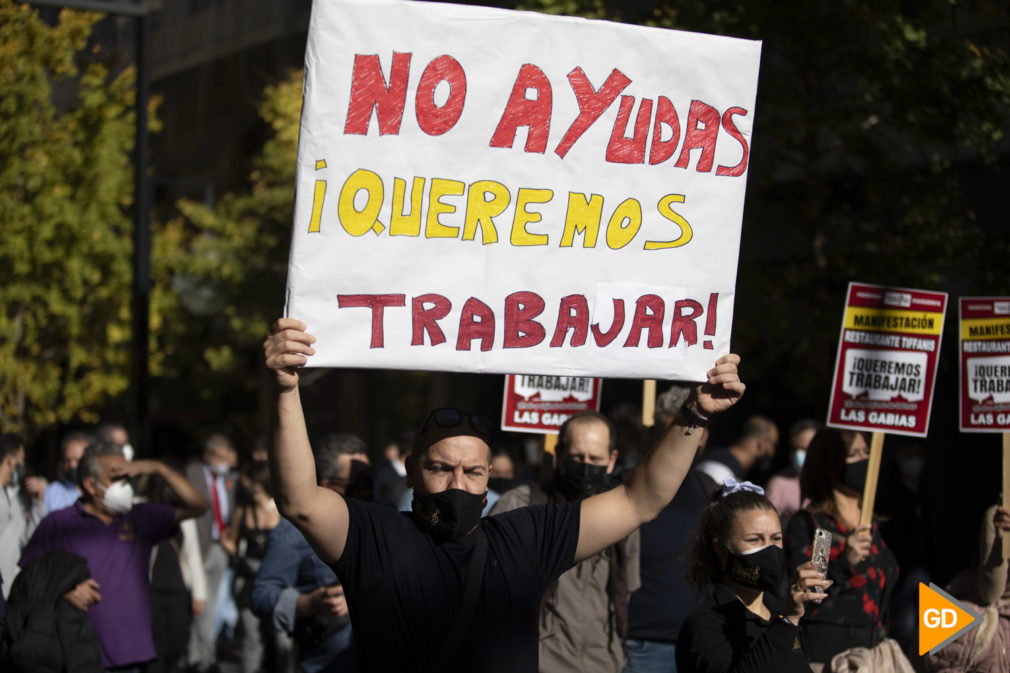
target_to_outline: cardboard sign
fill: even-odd
[[[962,297],[959,301],[960,363],[960,427],[962,432],[1010,432],[1010,297]]]
[[[729,351],[738,254],[760,53],[759,42],[574,18],[470,6],[387,0],[335,0],[314,3],[308,38],[286,315],[303,320],[318,339],[309,365],[493,372],[537,371],[545,374],[702,380],[716,358]]]
[[[502,430],[507,431],[538,433],[556,433],[566,419],[582,411],[589,410],[599,411],[601,397],[602,379],[585,377],[541,375],[510,375],[505,376],[505,387],[502,414]]]
[[[827,423],[831,426],[923,437],[927,434],[947,297],[947,293],[883,287],[850,282],[838,350]]]

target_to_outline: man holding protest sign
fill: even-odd
[[[299,320],[283,319],[276,322],[264,345],[267,365],[276,375],[278,424],[270,457],[277,502],[283,514],[300,529],[322,559],[331,564],[344,585],[353,620],[363,670],[414,670],[537,671],[537,619],[542,591],[565,570],[622,539],[657,514],[673,498],[693,460],[701,433],[694,431],[712,416],[734,405],[746,387],[737,376],[738,356],[730,354],[719,358],[654,451],[643,460],[622,486],[576,503],[537,505],[480,520],[490,469],[491,425],[483,418],[449,409],[433,412],[418,431],[407,474],[415,493],[413,517],[346,498],[316,485],[314,466],[299,395],[297,370],[314,352],[314,339]]]

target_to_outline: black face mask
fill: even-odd
[[[726,578],[739,585],[762,591],[766,591],[774,588],[783,570],[785,563],[783,549],[775,545],[770,545],[757,551],[746,554],[739,554],[727,548]]]
[[[859,493],[863,493],[868,471],[868,459],[864,459],[859,461],[846,464],[843,471],[841,483],[847,487]]]
[[[439,493],[427,494],[415,493],[412,504],[414,518],[421,529],[429,533],[437,541],[442,542],[463,536],[470,532],[479,522],[483,509],[487,502],[486,493],[475,494],[459,489],[448,489]]]
[[[64,471],[63,476],[63,481],[67,483],[73,484],[77,484],[78,480],[78,470],[77,466],[72,468],[68,468]]]
[[[607,484],[607,466],[575,461],[565,461],[559,468],[555,480],[558,489],[570,500],[576,500],[588,497],[604,489]]]
[[[492,490],[500,494],[502,494],[516,486],[516,480],[512,478],[493,477],[489,479],[488,486],[489,490]]]

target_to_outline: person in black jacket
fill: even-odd
[[[101,654],[95,632],[85,612],[74,607],[63,597],[91,576],[86,563],[82,557],[67,552],[53,551],[41,555],[25,566],[15,579],[7,603],[2,635],[0,669],[4,673],[103,673]]]
[[[714,493],[699,522],[692,554],[689,579],[700,595],[710,583],[713,593],[685,620],[677,640],[675,654],[678,673],[810,673],[811,669],[800,645],[798,624],[804,613],[804,604],[821,598],[815,587],[823,589],[832,584],[808,563],[796,569],[785,598],[781,602],[771,593],[785,569],[781,525],[775,509],[758,486],[729,479],[722,488]]]

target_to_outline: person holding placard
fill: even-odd
[[[801,626],[801,639],[804,650],[817,671],[820,664],[829,667],[834,657],[852,648],[880,649],[882,655],[904,659],[897,642],[884,638],[883,630],[892,592],[898,578],[898,568],[895,558],[880,536],[876,521],[869,527],[859,526],[863,488],[866,479],[869,450],[864,436],[856,431],[821,428],[811,440],[800,476],[801,493],[811,504],[797,513],[790,520],[786,538],[789,567],[795,569],[810,560],[812,542],[816,528],[828,529],[832,537],[827,577],[834,582],[822,604],[809,606],[808,613]]]
[[[788,590],[781,602],[773,591],[786,572],[781,524],[776,510],[759,486],[729,478],[721,489],[715,492],[701,515],[689,561],[688,579],[699,595],[711,589],[711,594],[684,622],[676,642],[677,673],[725,673],[732,671],[759,673],[811,673],[799,641],[799,628],[808,605],[821,599],[823,589],[832,585],[808,561],[792,571]]]
[[[537,671],[538,614],[543,591],[567,569],[622,539],[657,514],[673,498],[694,458],[700,433],[696,432],[710,417],[733,406],[745,390],[737,372],[738,355],[719,357],[704,383],[695,384],[690,399],[659,444],[618,487],[578,502],[548,504],[523,508],[481,519],[490,471],[492,428],[485,418],[451,409],[434,410],[416,432],[407,475],[414,492],[413,513],[406,515],[318,488],[298,390],[298,369],[313,352],[314,339],[298,319],[277,320],[264,345],[267,365],[276,377],[278,425],[270,456],[278,507],[301,530],[322,559],[331,565],[344,585],[358,644],[362,671],[468,670],[509,673]]]

